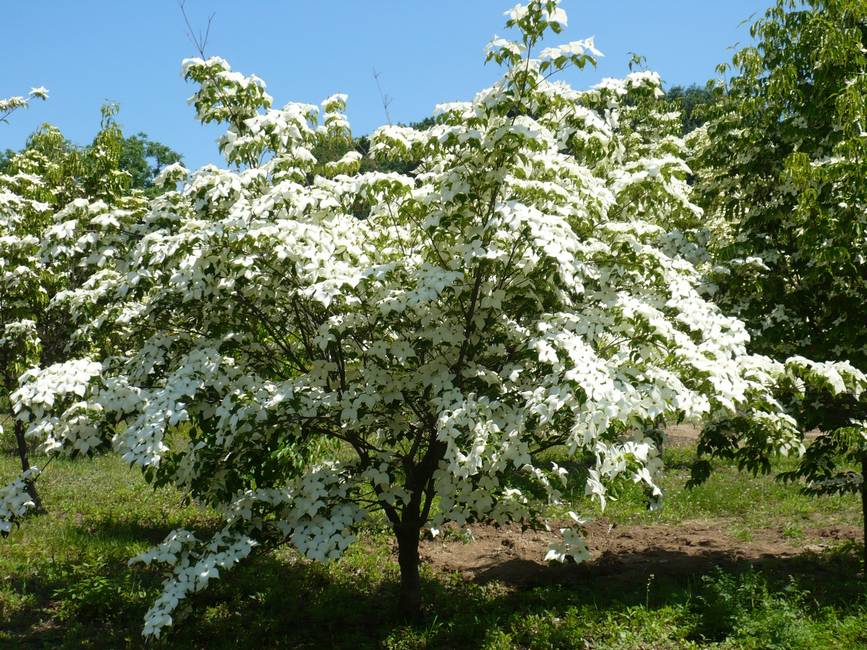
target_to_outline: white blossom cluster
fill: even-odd
[[[0,122],[5,121],[9,115],[19,109],[27,107],[32,99],[48,100],[49,91],[44,87],[41,86],[32,88],[26,96],[14,96],[6,98],[0,97]]]
[[[171,532],[161,544],[131,559],[129,564],[140,563],[147,565],[154,563],[167,564],[172,567],[172,574],[164,583],[162,592],[146,613],[143,635],[159,638],[163,629],[172,624],[172,613],[184,598],[205,588],[210,580],[219,577],[220,569],[227,570],[249,555],[256,543],[253,539],[222,529],[205,545],[200,545],[193,534],[183,528]]]
[[[792,375],[804,379],[808,379],[815,383],[828,387],[833,395],[850,394],[857,399],[867,390],[867,375],[847,361],[827,362],[818,362],[807,359],[801,356],[793,356],[786,360],[785,365],[787,372]]]
[[[27,490],[27,482],[35,479],[40,473],[40,469],[35,466],[24,472],[18,478],[5,486],[0,487],[0,535],[4,536],[8,534],[14,524],[18,519],[26,514],[29,509],[34,507],[35,505]]]

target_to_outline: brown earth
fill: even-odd
[[[464,579],[485,582],[496,580],[514,586],[523,587],[564,582],[590,575],[705,573],[714,567],[748,563],[770,563],[816,553],[846,540],[859,540],[861,532],[857,527],[839,525],[805,530],[803,539],[793,540],[785,537],[779,528],[753,530],[751,541],[738,541],[726,531],[735,520],[688,521],[670,525],[616,525],[603,517],[586,526],[586,538],[592,558],[581,565],[545,563],[543,559],[550,542],[557,538],[557,533],[529,530],[522,532],[518,525],[499,527],[476,525],[470,527],[474,541],[466,541],[452,529],[436,539],[423,541],[421,549],[422,560],[438,571],[459,572]]]
[[[701,429],[693,425],[673,425],[665,428],[665,432],[667,437],[667,443],[676,446],[687,446],[696,442],[700,435]],[[806,439],[811,440],[817,437],[821,432],[817,430],[811,430],[806,433]]]
[[[785,535],[782,527],[751,530],[751,541],[736,540],[728,531],[738,522],[733,519],[696,520],[666,525],[619,525],[601,517],[585,526],[585,538],[591,553],[591,559],[579,565],[571,564],[546,563],[543,559],[550,543],[558,538],[555,525],[551,532],[530,530],[522,531],[517,524],[500,527],[481,525],[471,525],[472,539],[448,528],[436,539],[422,541],[421,560],[440,572],[459,572],[464,579],[485,582],[496,580],[517,587],[565,582],[588,575],[628,576],[639,577],[654,573],[672,575],[677,574],[704,573],[719,565],[729,567],[739,564],[777,564],[799,558],[803,559],[846,541],[859,541],[863,533],[859,527],[844,525],[826,525],[803,529],[803,538],[793,539]],[[690,425],[667,427],[667,444],[675,446],[693,446],[701,431]],[[819,432],[808,432],[807,437],[815,437]]]

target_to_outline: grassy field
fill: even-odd
[[[447,543],[427,543],[424,571],[427,612],[424,622],[409,627],[392,614],[398,576],[387,529],[372,523],[352,551],[339,562],[324,566],[301,561],[288,550],[259,555],[194,597],[190,609],[167,638],[152,646],[170,648],[779,648],[867,648],[867,597],[856,534],[862,522],[856,497],[807,498],[767,477],[752,478],[722,465],[707,484],[689,492],[684,487],[691,448],[671,448],[666,450],[666,507],[660,512],[646,512],[639,492],[626,491],[597,525],[596,559],[584,567],[546,567],[513,553],[500,562],[459,562],[475,547],[465,537],[453,534]],[[180,495],[167,489],[155,492],[113,455],[89,460],[55,460],[39,483],[49,514],[29,519],[0,544],[0,648],[118,648],[143,646],[140,634],[143,613],[160,586],[156,570],[127,567],[127,559],[163,537],[173,527],[209,528],[215,522],[209,514],[181,504]],[[510,531],[478,530],[479,544],[514,546]],[[14,475],[17,466],[14,455],[0,455],[0,478]]]

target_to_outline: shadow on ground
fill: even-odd
[[[652,611],[678,605],[694,619],[698,631],[703,614],[694,608],[705,588],[703,578],[719,569],[732,576],[758,574],[771,591],[796,583],[809,590],[811,608],[830,608],[845,612],[864,605],[864,585],[857,544],[844,544],[834,549],[781,557],[771,555],[740,558],[730,550],[700,549],[689,552],[656,548],[601,554],[586,565],[550,566],[522,558],[495,559],[470,571],[425,570],[424,595],[427,604],[424,619],[409,626],[395,615],[397,571],[385,541],[367,542],[339,563],[323,566],[293,559],[289,554],[261,554],[190,599],[191,607],[180,613],[166,638],[149,647],[176,648],[357,648],[391,647],[478,648],[495,630],[535,616],[561,617],[577,610],[609,616],[641,608]],[[129,569],[120,555],[71,564],[47,560],[41,565],[27,567],[26,576],[4,577],[5,587],[27,599],[28,606],[0,613],[0,645],[18,648],[103,648],[142,647],[141,624],[146,607],[158,592],[161,578],[155,569]],[[91,534],[121,539],[160,540],[165,533],[164,527],[112,520],[93,528]]]

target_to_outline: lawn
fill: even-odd
[[[287,549],[259,555],[194,597],[192,607],[156,647],[175,648],[677,648],[867,648],[867,599],[857,540],[861,522],[860,505],[855,496],[808,498],[768,477],[753,478],[721,464],[708,483],[691,491],[684,488],[693,451],[689,446],[666,449],[665,508],[648,513],[638,490],[626,490],[588,530],[594,560],[583,566],[544,566],[541,559],[546,533],[476,526],[470,532],[452,531],[423,544],[426,616],[420,624],[408,625],[392,614],[398,574],[387,527],[374,521],[364,529],[361,541],[339,562],[322,566],[303,561]],[[156,569],[127,566],[127,560],[178,526],[202,530],[216,525],[213,515],[184,503],[181,494],[165,489],[155,491],[116,457],[109,455],[89,460],[54,460],[39,484],[49,514],[31,518],[0,543],[0,648],[104,648],[141,647],[141,617],[161,584]],[[12,476],[17,468],[14,455],[0,456],[0,476]]]

